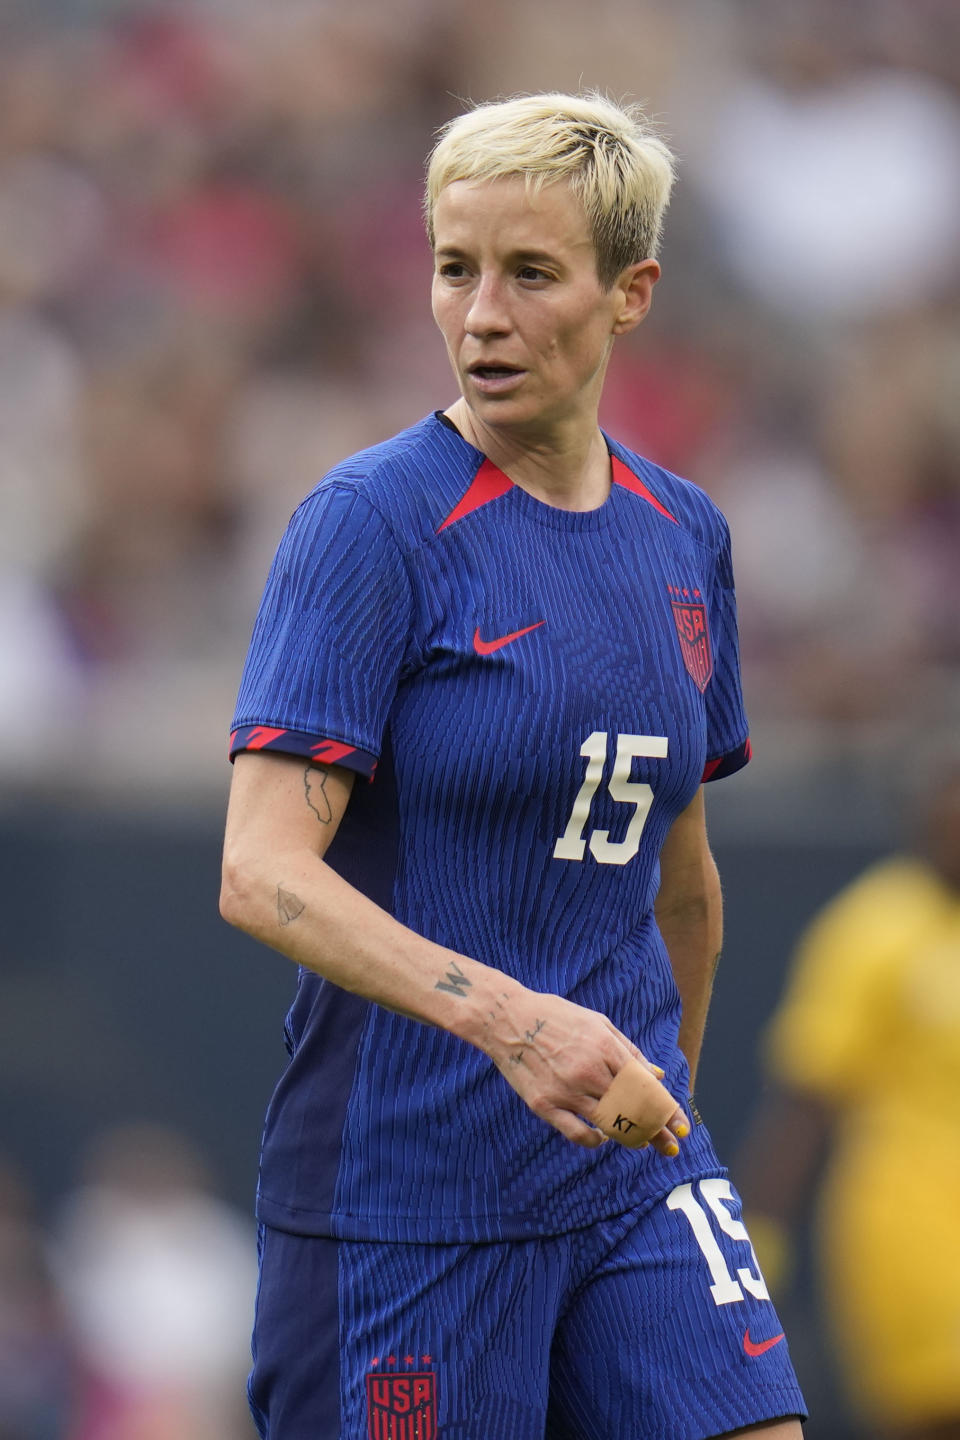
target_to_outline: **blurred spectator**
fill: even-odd
[[[76,354],[66,339],[27,306],[0,304],[0,635],[0,718],[4,734],[3,763],[10,772],[41,766],[62,732],[62,715],[82,707],[82,679],[68,635],[58,613],[53,589],[85,519],[86,496],[79,468],[76,442],[82,375]],[[5,247],[0,239],[0,292],[2,296]]]
[[[782,1298],[789,1285],[791,1255],[826,1153],[816,1215],[816,1245],[829,1340],[868,1434],[908,1440],[945,1440],[960,1433],[960,1236],[956,1227],[960,1204],[960,766],[955,753],[924,793],[914,852],[896,855],[870,868],[830,903],[801,938],[786,992],[768,1035],[767,1065],[775,1086],[760,1107],[741,1161],[740,1183],[755,1244],[769,1282]]]
[[[251,1432],[244,1397],[256,1279],[253,1241],[249,1225],[210,1193],[203,1163],[184,1136],[157,1126],[135,1125],[104,1133],[89,1151],[84,1184],[66,1201],[57,1233],[56,1265],[81,1374],[80,1403],[68,1440],[236,1440]]]
[[[13,1168],[0,1159],[0,1440],[62,1440],[72,1396],[72,1365],[63,1316],[50,1269],[46,1242],[36,1219],[24,1180]]]
[[[852,0],[840,8],[825,0],[773,0],[764,6],[738,5],[741,71],[691,125],[689,173],[709,209],[722,255],[744,292],[807,323],[907,310],[940,294],[957,281],[960,243],[960,103],[947,85],[871,53],[873,0]]]

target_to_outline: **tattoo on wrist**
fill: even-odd
[[[452,961],[444,979],[437,982],[435,988],[462,998],[466,991],[471,988],[472,983],[456,962]]]
[[[303,912],[305,908],[304,902],[292,892],[287,891],[278,885],[277,890],[277,907],[279,924],[284,927],[296,920]]]
[[[525,1038],[528,1043],[532,1043],[536,1037],[545,1027],[546,1022],[542,1019],[538,1019],[532,1029],[528,1029],[524,1033]],[[512,1065],[517,1065],[522,1063],[526,1063],[525,1058],[526,1045],[521,1045],[516,1052],[508,1057],[508,1062]]]
[[[330,774],[327,770],[319,771],[309,764],[304,770],[304,791],[307,804],[314,813],[321,824],[329,824],[332,820],[332,809],[325,792],[326,784]]]

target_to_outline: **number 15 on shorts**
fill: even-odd
[[[666,1206],[684,1216],[705,1259],[711,1276],[710,1293],[716,1305],[720,1306],[744,1300],[744,1290],[758,1300],[769,1300],[769,1293],[760,1272],[746,1227],[726,1208],[737,1204],[730,1181],[724,1178],[712,1177],[698,1181],[698,1188],[705,1205],[696,1197],[692,1183],[679,1184],[667,1197]],[[744,1248],[743,1258],[750,1263],[737,1267],[733,1275],[715,1233],[716,1229]]]

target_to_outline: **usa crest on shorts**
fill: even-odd
[[[368,1440],[434,1440],[437,1433],[435,1376],[432,1371],[398,1373],[367,1373]]]

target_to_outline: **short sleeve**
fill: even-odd
[[[412,595],[403,556],[385,519],[354,489],[332,484],[320,487],[297,509],[282,540],[268,576],[241,681],[230,746],[231,758],[242,750],[273,750],[337,764],[373,776],[389,711],[412,636]]]
[[[704,781],[718,779],[734,773],[746,765],[751,756],[748,725],[742,696],[736,602],[733,576],[729,527],[720,514],[720,538],[713,584],[710,596],[708,620],[712,649],[713,672],[705,690],[707,733],[707,762],[703,776]]]

